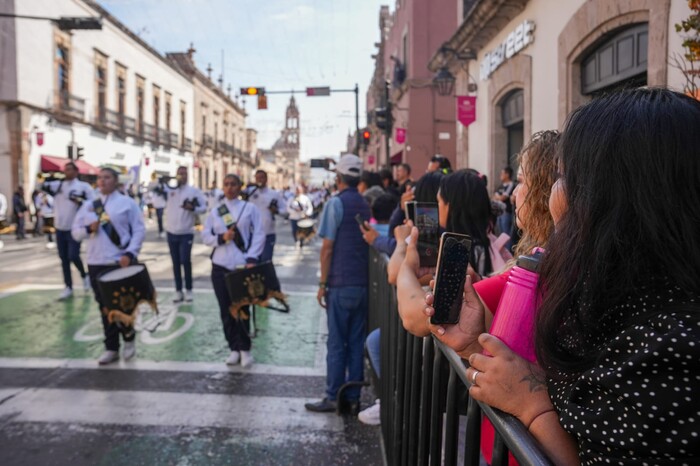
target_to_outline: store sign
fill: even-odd
[[[473,123],[476,119],[476,96],[457,96],[457,117],[459,122],[466,127]]]
[[[483,80],[488,80],[492,73],[502,65],[506,61],[518,53],[534,41],[533,35],[535,27],[535,23],[531,21],[525,21],[509,34],[503,42],[493,50],[486,54],[480,65],[480,78]]]

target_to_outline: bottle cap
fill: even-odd
[[[538,273],[540,261],[543,252],[538,251],[533,254],[529,255],[523,255],[519,256],[516,262],[516,265],[524,269],[534,273]]]

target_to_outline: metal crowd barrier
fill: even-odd
[[[496,431],[491,465],[507,465],[509,450],[521,465],[552,465],[551,461],[545,456],[538,444],[517,419],[472,399],[468,395],[468,387],[472,384],[466,378],[465,362],[452,350],[432,337],[418,338],[405,331],[398,314],[395,288],[388,283],[386,273],[388,258],[370,248],[369,328],[381,327],[381,378],[378,389],[381,406],[381,429],[387,465],[454,465],[458,463],[460,442],[459,415],[466,415],[466,430],[463,441],[465,465],[475,466],[480,464],[480,450],[482,415],[489,419]]]

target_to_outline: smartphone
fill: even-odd
[[[431,324],[458,324],[463,298],[463,294],[472,243],[472,239],[467,235],[446,232],[441,235],[438,261],[435,278],[434,298],[433,307],[435,312],[431,318]]]
[[[358,214],[355,215],[355,219],[359,226],[364,230],[366,230],[365,223],[364,225],[365,221],[362,216],[362,215],[358,213]]]
[[[405,203],[405,218],[412,221],[415,226],[415,219],[416,221],[415,212],[415,207],[417,203],[414,201],[410,201]]]
[[[438,205],[435,203],[424,203],[418,202],[414,204],[415,215],[413,221],[414,225],[418,228],[419,232],[418,244],[417,246],[420,258],[420,267],[435,267],[438,261],[439,233],[439,226]]]

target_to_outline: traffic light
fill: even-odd
[[[362,131],[362,139],[365,150],[367,148],[370,142],[371,136],[371,134],[369,130],[366,129]]]
[[[268,108],[267,105],[267,98],[268,97],[263,94],[258,94],[258,110],[265,110]]]
[[[391,111],[391,107],[383,107],[381,108],[376,108],[374,112],[375,119],[374,121],[376,126],[380,129],[387,134],[391,134],[392,126],[393,124]]]
[[[79,146],[77,146],[76,156],[76,160],[78,160],[84,156],[84,148]]]
[[[265,88],[263,87],[244,87],[240,88],[240,95],[243,96],[256,96],[265,95]]]

